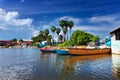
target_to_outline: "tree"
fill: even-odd
[[[24,42],[22,39],[17,40],[21,43]]]
[[[56,28],[56,32],[58,36],[58,43],[59,41],[59,34],[61,30],[59,29],[61,28]]]
[[[62,35],[59,35],[59,39],[62,43],[63,37]]]
[[[67,29],[65,26],[63,29],[64,37],[64,41],[66,41],[66,37]]]
[[[49,32],[48,28],[47,30],[46,28],[44,31],[45,36],[48,36]]]
[[[64,20],[60,20],[59,23],[59,25],[61,26],[62,30],[65,25]]]
[[[44,31],[40,31],[39,34],[44,34]]]
[[[56,27],[54,25],[53,27],[52,25],[51,30],[53,33],[53,46],[54,44],[54,32],[56,31]]]
[[[17,42],[17,39],[15,38],[12,39],[13,42]]]
[[[17,45],[17,40],[18,39],[14,38],[10,41],[12,41],[12,44],[9,44],[13,46]]]
[[[67,36],[67,41],[68,39],[68,31],[69,21],[65,20],[64,21],[64,26],[66,27],[67,31],[66,30]]]
[[[47,29],[45,29],[44,32],[45,39],[47,40],[47,44],[48,42],[48,38],[49,30]]]
[[[75,44],[80,45],[85,45],[89,42],[93,40],[92,39],[95,41],[99,40],[98,39],[98,35],[97,37],[92,34],[88,33],[85,32],[80,30],[76,30],[76,31],[72,33],[71,41],[75,46]]]
[[[50,45],[52,37],[52,35],[48,35],[48,41],[49,45]]]
[[[70,31],[70,40],[71,38],[71,30],[74,24],[73,21],[69,21],[69,25]]]

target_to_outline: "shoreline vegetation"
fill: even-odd
[[[99,36],[96,36],[90,33],[88,33],[84,31],[80,30],[74,30],[76,31],[72,32],[73,25],[74,27],[74,22],[72,21],[65,20],[61,20],[59,21],[60,29],[59,27],[51,26],[51,27],[50,31],[49,29],[45,29],[44,31],[40,31],[38,35],[39,36],[32,37],[31,40],[32,38],[32,42],[33,46],[41,47],[38,45],[44,41],[46,41],[45,45],[46,43],[46,45],[54,48],[55,47],[63,48],[77,46],[83,45],[87,46],[89,42],[96,42],[100,40]],[[56,42],[54,36],[56,32],[57,36],[57,40]],[[52,34],[51,36],[50,32],[51,30]],[[59,33],[63,33],[62,35]],[[69,33],[69,38],[68,36]]]

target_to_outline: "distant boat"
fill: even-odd
[[[88,49],[84,48],[86,49],[76,48],[68,48],[68,50],[69,54],[76,55],[88,55],[101,54],[109,54],[111,51],[111,49],[109,48],[95,49]]]
[[[58,49],[56,49],[56,53],[60,55],[66,55],[70,53],[66,50]]]
[[[40,48],[38,49],[42,52],[51,52],[55,53],[57,51],[55,49],[49,48]]]

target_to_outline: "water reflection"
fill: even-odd
[[[90,73],[88,76],[91,74],[93,75],[97,75],[96,76],[103,73],[100,72],[100,71],[104,69],[106,69],[107,65],[105,65],[105,63],[104,62],[106,62],[108,61],[108,57],[109,59],[111,55],[107,54],[102,54],[104,55],[93,55],[79,56],[72,56],[68,58],[65,60],[66,68],[69,68],[65,70],[70,70],[67,72],[75,72],[75,75],[80,75],[80,72],[85,71],[89,73]],[[99,73],[96,74],[96,71],[98,71]],[[102,63],[101,64],[101,65],[98,64]],[[103,60],[105,61],[103,62],[103,61]],[[110,63],[109,64],[110,66]]]
[[[58,55],[54,53],[42,53],[37,49],[29,49],[26,48],[22,49],[0,49],[0,80],[115,80],[120,79],[119,76],[120,73],[119,56],[118,59],[114,56],[113,58],[113,55],[111,60],[111,55],[107,54],[100,55],[78,56],[62,55]],[[115,61],[116,60],[118,61]]]
[[[112,57],[112,67],[113,77],[118,77],[116,78],[120,79],[120,55],[113,54]]]

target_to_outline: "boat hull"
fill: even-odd
[[[87,49],[73,48],[69,48],[68,51],[70,54],[75,55],[88,55],[101,54],[108,54],[112,51],[111,50],[110,48],[98,49]]]
[[[68,55],[70,53],[66,50],[61,50],[57,49],[56,52],[57,54],[62,55]]]
[[[57,51],[55,49],[47,48],[39,48],[40,51],[45,53],[45,52],[49,53],[47,52],[51,53],[55,53]]]

